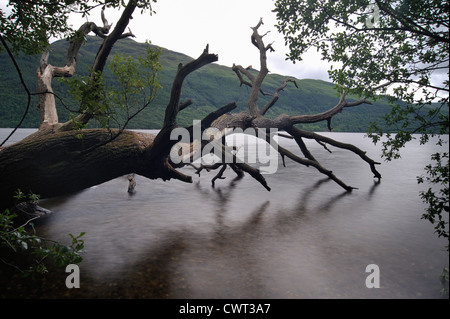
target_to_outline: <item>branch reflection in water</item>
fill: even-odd
[[[327,155],[321,146],[314,150],[318,159],[358,188],[351,193],[345,192],[310,168],[288,164],[273,175],[266,175],[273,191],[267,192],[251,178],[233,179],[236,175],[230,168],[225,173],[226,180],[217,180],[213,189],[210,180],[216,173],[204,173],[191,186],[178,182],[151,181],[136,175],[136,193],[130,197],[127,192],[127,176],[69,196],[43,201],[41,205],[55,212],[35,227],[43,237],[62,241],[67,239],[67,234],[85,231],[86,254],[80,266],[81,288],[68,290],[64,283],[66,275],[63,271],[49,274],[40,284],[30,284],[20,293],[25,296],[127,298],[441,298],[439,277],[449,258],[442,250],[445,243],[434,235],[432,226],[420,219],[424,206],[418,195],[421,186],[416,183],[415,176],[420,175],[433,150],[413,145],[403,154],[403,159],[381,166],[383,178],[380,183],[374,181],[364,164],[355,156],[334,149],[333,161],[326,162]],[[381,289],[367,289],[365,269],[370,263],[380,266]],[[372,152],[372,158],[379,151],[359,134],[344,134],[343,138]],[[17,295],[21,285],[15,285]]]

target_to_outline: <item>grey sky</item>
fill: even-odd
[[[266,43],[274,42],[275,53],[270,53],[268,57],[268,64],[270,72],[302,78],[310,78],[328,80],[327,65],[314,55],[306,56],[304,62],[294,64],[285,60],[286,49],[283,37],[275,30],[276,14],[272,12],[274,5],[274,0],[160,0],[152,7],[157,13],[151,16],[147,13],[142,14],[136,13],[130,23],[131,30],[136,36],[135,41],[142,42],[148,39],[154,44],[168,49],[186,54],[194,58],[200,55],[207,43],[211,52],[219,55],[219,64],[230,66],[234,63],[246,66],[252,65],[257,68],[259,61],[259,54],[256,48],[250,42],[251,31],[250,27],[255,26],[262,16],[264,24],[261,28],[261,33],[270,32],[264,39]],[[112,9],[105,12],[109,22],[117,21],[119,14],[117,10]],[[100,14],[92,13],[89,20],[101,23]],[[70,22],[75,27],[83,22],[83,19],[73,17]]]
[[[295,64],[285,60],[287,49],[282,35],[278,33],[275,27],[276,22],[276,14],[272,11],[274,7],[274,0],[160,0],[152,6],[157,13],[151,16],[147,11],[141,14],[138,10],[134,15],[129,25],[138,42],[149,40],[154,44],[168,49],[186,54],[194,58],[201,54],[207,43],[211,52],[219,55],[219,64],[230,66],[234,63],[246,67],[251,65],[258,69],[259,61],[259,54],[256,48],[250,42],[251,31],[250,27],[255,26],[262,17],[265,24],[260,28],[261,33],[269,32],[264,39],[266,43],[273,43],[275,52],[268,55],[268,67],[271,72],[294,77],[301,79],[306,78],[329,80],[327,71],[329,66],[319,58],[316,52],[304,56],[304,60]],[[87,20],[79,15],[72,14],[68,22],[76,29]],[[120,11],[107,8],[106,17],[110,23],[117,21],[120,15]],[[100,9],[93,11],[87,19],[101,25]],[[7,6],[8,0],[0,0],[0,8],[8,12]]]

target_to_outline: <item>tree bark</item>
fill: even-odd
[[[85,36],[91,32],[104,39],[104,41],[97,53],[93,66],[92,66],[90,79],[88,85],[95,85],[95,74],[103,72],[108,57],[115,43],[120,39],[128,37],[135,37],[132,33],[124,33],[130,18],[138,5],[135,1],[130,0],[112,33],[108,36],[111,26],[107,21],[102,10],[101,15],[103,23],[103,27],[98,26],[92,22],[86,22],[81,26],[70,41],[69,47],[67,51],[66,62],[63,67],[58,67],[48,64],[49,51],[45,51],[42,55],[40,65],[37,72],[37,91],[39,98],[39,107],[41,114],[41,125],[38,135],[42,135],[45,132],[59,132],[72,130],[74,127],[74,123],[85,124],[93,117],[92,113],[83,112],[76,117],[75,121],[71,120],[64,123],[59,123],[55,100],[51,84],[54,77],[72,77],[75,72],[78,53],[85,40]]]
[[[0,191],[2,204],[8,206],[11,202],[15,192],[19,189],[24,192],[37,194],[44,198],[61,195],[81,190],[107,181],[126,174],[135,172],[149,178],[164,177],[163,173],[158,170],[158,165],[153,165],[149,151],[156,136],[152,135],[125,131],[113,141],[98,147],[91,151],[92,148],[109,140],[114,132],[95,130],[71,131],[54,134],[48,134],[44,136],[19,142],[0,151],[0,174],[1,178]]]
[[[41,115],[41,131],[55,129],[60,130],[63,125],[59,123],[55,100],[51,83],[54,77],[72,77],[75,72],[78,53],[84,41],[85,36],[91,32],[93,32],[100,37],[105,38],[111,27],[104,18],[104,13],[102,10],[102,19],[104,23],[104,27],[98,27],[94,22],[86,22],[80,27],[71,40],[67,52],[65,65],[62,67],[58,67],[48,64],[49,51],[47,50],[42,54],[39,67],[37,71],[37,90],[39,101],[39,107]]]

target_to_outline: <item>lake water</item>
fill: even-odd
[[[216,172],[203,172],[199,178],[191,168],[183,171],[194,175],[194,184],[171,181],[149,180],[137,175],[136,193],[131,196],[127,193],[128,182],[125,176],[71,195],[40,201],[42,206],[54,212],[40,221],[35,229],[42,237],[67,242],[69,233],[86,232],[84,260],[80,265],[80,289],[66,289],[64,280],[67,274],[51,275],[36,285],[36,293],[29,286],[26,292],[20,292],[18,287],[10,287],[11,293],[19,296],[146,298],[449,298],[440,294],[442,286],[440,276],[449,259],[444,247],[449,242],[436,236],[432,224],[421,219],[425,207],[418,195],[426,186],[417,184],[416,176],[424,174],[423,169],[436,149],[435,145],[420,146],[416,140],[402,151],[402,159],[387,163],[380,158],[381,149],[360,133],[322,133],[340,141],[351,143],[365,150],[370,157],[383,163],[378,168],[383,177],[380,183],[376,183],[368,165],[353,153],[331,147],[332,155],[316,142],[308,141],[311,151],[320,162],[348,184],[358,188],[349,194],[313,168],[301,166],[286,159],[287,168],[280,166],[276,174],[265,176],[272,191],[268,192],[256,181],[249,176],[237,181],[231,168],[224,173],[226,179],[218,180],[214,189],[210,181]],[[371,274],[365,270],[370,263],[379,266],[380,288],[366,288],[366,278]],[[299,153],[293,140],[280,139],[280,145]],[[15,139],[19,139],[31,131],[21,130]],[[9,131],[0,128],[0,140]]]

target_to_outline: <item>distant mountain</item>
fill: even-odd
[[[247,99],[250,91],[248,87],[240,87],[239,81],[231,68],[214,63],[204,67],[188,76],[183,86],[182,101],[189,98],[195,103],[180,113],[179,120],[180,125],[190,125],[194,119],[200,119],[211,111],[234,101],[238,106],[237,111],[246,109]],[[337,104],[339,98],[333,84],[324,81],[303,79],[297,81],[299,88],[289,85],[282,93],[276,105],[266,115],[273,118],[283,112],[289,115],[310,114],[322,112]],[[129,123],[129,128],[148,129],[158,129],[162,125],[165,108],[169,100],[171,85],[179,63],[187,63],[193,59],[183,54],[164,49],[160,60],[163,67],[160,80],[162,87],[152,105]],[[6,53],[4,49],[0,53],[0,127],[14,127],[20,119],[25,109],[26,97],[16,72]],[[378,119],[390,109],[387,103],[381,101],[373,105],[363,105],[345,110],[334,118],[332,124],[335,131],[351,132],[365,132],[369,123]],[[102,40],[95,37],[88,37],[86,44],[80,48],[76,74],[87,75],[89,67],[92,63]],[[35,88],[36,71],[40,56],[27,56],[21,55],[18,59],[25,81],[32,92]],[[119,52],[125,55],[139,56],[145,54],[145,44],[138,43],[131,39],[123,39],[116,44],[112,53]],[[58,66],[64,63],[68,41],[62,40],[52,44],[49,63]],[[38,127],[40,119],[36,96],[34,98],[30,112],[22,127]],[[281,84],[286,77],[278,74],[269,74],[264,84],[264,91],[271,92]],[[53,86],[55,93],[62,97],[68,106],[75,106],[65,85],[54,79]],[[57,101],[60,121],[68,119],[70,112]],[[310,130],[319,131],[326,130],[326,122],[304,126]],[[112,81],[109,72],[105,72],[106,82]],[[269,97],[260,97],[262,106]]]

